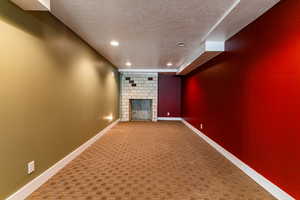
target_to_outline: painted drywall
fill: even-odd
[[[182,94],[183,118],[196,127],[200,129],[200,123],[204,124],[203,132],[209,137],[221,145],[247,164],[297,199],[300,199],[300,125],[299,121],[300,111],[300,19],[299,11],[300,7],[300,1],[296,0],[282,1],[264,15],[226,42],[226,52],[204,65],[184,78]]]
[[[119,80],[117,71],[110,63],[92,49],[72,32],[50,14],[46,12],[26,12],[5,0],[1,0],[0,5],[0,121],[0,200],[8,196],[68,154],[112,122],[104,119],[105,116],[112,115],[114,119],[118,118]],[[33,159],[36,163],[36,170],[32,175],[27,175],[26,164]]]
[[[180,76],[160,74],[158,80],[158,117],[181,117],[181,78]],[[170,115],[167,115],[169,111]]]

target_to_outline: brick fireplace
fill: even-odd
[[[147,100],[151,100],[152,111],[151,120],[153,121],[157,121],[157,110],[158,88],[158,73],[121,73],[121,88],[120,111],[121,109],[120,115],[121,121],[130,121],[132,116],[131,109],[131,101],[135,99],[140,100],[144,99]]]

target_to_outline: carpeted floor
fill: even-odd
[[[264,200],[275,199],[246,175],[180,122],[132,122],[128,123],[120,123],[51,179],[27,199],[84,199],[107,200]]]

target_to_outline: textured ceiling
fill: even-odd
[[[223,14],[236,0],[190,0],[186,1],[180,0],[155,0],[151,1],[147,0],[103,0],[99,1],[93,0],[86,1],[80,0],[51,0],[51,12],[76,32],[116,66],[121,67],[125,66],[126,61],[130,61],[135,68],[167,68],[166,63],[171,61],[174,65],[171,67],[177,68],[182,64],[187,56],[192,53],[195,48],[201,44],[203,38],[211,28]],[[120,41],[120,47],[113,47],[109,44],[112,39]],[[182,48],[176,47],[176,43],[180,41],[186,42],[186,47]]]
[[[226,25],[217,33],[213,31],[220,22],[228,13],[232,8],[239,4],[240,0],[192,0],[185,1],[181,0],[106,0],[51,0],[51,12],[80,36],[100,53],[108,59],[119,68],[152,69],[162,68],[166,69],[177,68],[188,62],[192,55],[196,53],[201,43],[208,37],[210,32],[214,34],[214,40],[218,40],[218,33],[221,40],[224,35],[219,33],[226,29]],[[120,47],[115,47],[110,46],[110,40],[116,40],[120,42]],[[268,4],[277,0],[253,0],[258,4],[261,2]],[[186,46],[181,48],[176,46],[176,42],[185,42]],[[132,63],[132,67],[126,67],[125,64],[128,60]],[[169,67],[165,65],[169,62],[173,62],[173,66]],[[245,2],[250,0],[241,0]]]
[[[218,25],[209,35],[207,39],[209,40],[218,41],[222,41],[226,40],[235,34],[244,27],[253,21],[264,13],[281,0],[240,0],[240,1],[232,10]]]

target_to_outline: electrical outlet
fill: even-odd
[[[200,130],[203,130],[203,123],[200,123]]]
[[[27,173],[30,174],[34,172],[35,170],[35,163],[36,162],[32,161],[28,163],[27,166]]]
[[[170,116],[170,112],[167,112],[167,116]]]

